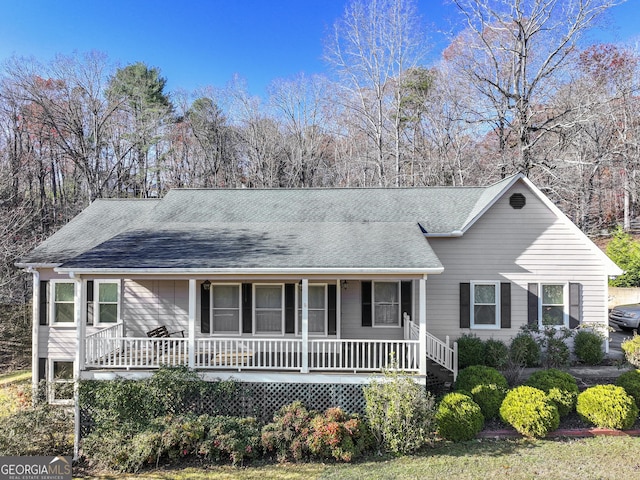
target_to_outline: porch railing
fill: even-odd
[[[362,371],[378,371],[384,368],[397,368],[404,371],[415,372],[419,371],[419,342],[412,340],[362,340],[340,339],[311,339],[309,343],[309,370],[351,371],[355,372]]]
[[[123,337],[124,333],[123,323],[119,322],[111,326],[99,330],[91,334],[87,335],[85,346],[85,361],[87,365],[89,365],[110,354],[115,350],[119,348],[118,344],[108,340]]]
[[[302,365],[302,339],[265,339],[223,338],[196,338],[195,368],[235,369],[239,370],[251,369],[299,370]]]
[[[94,335],[86,338],[86,348],[87,352],[105,352],[99,356],[94,353],[92,357],[87,357],[85,363],[87,367],[112,368],[155,368],[165,365],[175,366],[188,364],[187,350],[188,338],[147,338],[98,336]]]
[[[450,343],[449,335],[446,337],[444,342],[431,334],[427,333],[426,346],[426,357],[452,372],[454,381],[456,380],[458,371],[458,347],[457,342]]]

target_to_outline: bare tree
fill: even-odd
[[[533,151],[536,145],[545,134],[558,126],[567,112],[553,111],[547,108],[550,99],[566,78],[563,68],[574,51],[579,38],[611,7],[622,2],[618,0],[453,0],[466,20],[467,29],[460,40],[464,39],[466,55],[459,49],[459,57],[465,72],[475,89],[494,109],[493,121],[505,125],[515,133],[517,152],[516,169],[527,174],[539,163]]]

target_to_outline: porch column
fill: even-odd
[[[336,323],[336,339],[341,339],[341,312],[342,290],[342,284],[340,279],[337,279],[336,282]]]
[[[189,279],[189,296],[188,319],[188,367],[191,369],[195,368],[195,346],[196,324],[196,279]]]
[[[309,369],[308,362],[309,347],[308,338],[308,279],[302,279],[302,288],[301,311],[301,319],[302,329],[301,333],[302,341],[302,354],[301,373],[308,373]]]
[[[33,294],[32,301],[32,392],[33,390],[32,398],[34,406],[37,399],[37,393],[39,381],[39,343],[38,339],[39,333],[40,311],[40,278],[39,271],[33,269],[32,273],[33,279],[33,285],[32,290]]]
[[[419,293],[418,297],[419,305],[419,374],[426,376],[427,372],[427,364],[426,366],[427,353],[426,349],[427,345],[426,338],[427,334],[426,321],[426,275],[419,279]]]
[[[84,368],[86,352],[85,351],[86,329],[86,318],[83,312],[86,312],[86,293],[83,280],[80,276],[75,276],[73,273],[69,275],[74,281],[74,318],[76,322],[76,356],[74,364],[74,453],[73,458],[78,460],[79,454],[80,422],[79,387],[80,375]]]

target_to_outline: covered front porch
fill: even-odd
[[[193,277],[183,282],[186,288],[186,322],[165,323],[166,335],[151,337],[141,333],[158,327],[145,322],[131,313],[133,309],[124,307],[134,301],[132,293],[121,295],[117,321],[112,324],[99,323],[93,326],[80,322],[77,331],[78,343],[77,364],[84,377],[93,376],[100,371],[128,373],[151,371],[162,366],[183,366],[210,373],[242,375],[255,374],[369,374],[392,368],[422,376],[427,376],[428,359],[457,375],[457,347],[446,339],[439,339],[427,333],[426,290],[426,275],[401,282],[409,285],[410,290],[405,289],[397,276],[377,277],[377,282],[389,284],[398,283],[397,298],[392,298],[389,305],[382,305],[381,310],[397,311],[400,318],[395,326],[376,325],[374,318],[370,327],[352,326],[356,322],[354,312],[356,303],[362,311],[364,285],[370,288],[371,280],[350,279],[304,278],[296,280],[294,333],[287,333],[284,326],[280,335],[239,332],[234,335],[217,333],[214,328],[215,307],[212,293],[204,289],[208,280]],[[327,285],[324,304],[309,303],[309,290],[320,285]],[[78,300],[75,305],[86,304],[87,282],[100,280],[76,279]],[[335,327],[325,328],[324,334],[318,334],[314,321],[335,315]],[[269,278],[269,285],[290,285],[291,279]],[[204,334],[203,319],[204,315],[211,315],[211,328]],[[245,317],[251,315],[255,329],[257,308],[254,296],[254,311],[244,311]],[[402,292],[413,299],[401,306]],[[376,298],[371,298],[372,310],[376,316]],[[238,316],[242,316],[242,306],[236,304]],[[267,279],[252,280],[263,286]],[[216,279],[216,285],[226,285],[222,279]],[[236,279],[226,282],[230,285],[238,284]],[[233,313],[231,308],[226,308],[226,316]],[[335,309],[335,314],[322,311]],[[283,292],[282,309],[286,302]],[[282,319],[288,315],[283,310]]]

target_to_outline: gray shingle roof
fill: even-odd
[[[249,189],[173,189],[162,200],[98,200],[23,259],[20,264],[58,264],[67,269],[220,269],[260,268],[433,269],[442,267],[423,234],[448,234],[465,229],[513,180],[513,176],[490,187],[454,187],[334,189],[253,190]]]

